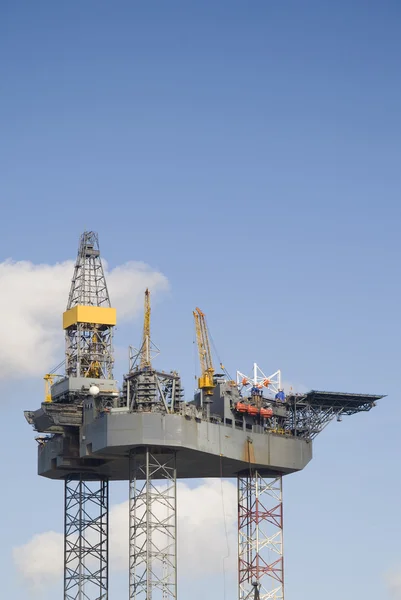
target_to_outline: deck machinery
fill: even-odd
[[[63,316],[66,343],[65,376],[47,374],[45,378],[48,389],[39,410],[25,412],[25,417],[38,433],[38,471],[41,476],[65,481],[65,507],[64,600],[108,600],[108,551],[109,481],[126,479],[129,483],[129,598],[139,600],[172,600],[177,598],[176,478],[229,477],[238,480],[238,600],[257,597],[266,600],[284,600],[283,560],[282,476],[304,469],[312,457],[312,441],[331,420],[370,410],[382,396],[313,391],[303,394],[285,393],[267,379],[262,382],[247,380],[233,381],[224,374],[214,374],[204,314],[198,309],[194,313],[201,364],[199,390],[191,401],[185,402],[179,373],[159,371],[152,366],[152,358],[157,349],[150,340],[150,294],[145,292],[145,312],[142,345],[138,350],[131,349],[129,369],[120,390],[113,376],[113,329],[116,324],[116,311],[111,306],[99,251],[98,236],[93,232],[85,232],[81,237],[67,308]]]

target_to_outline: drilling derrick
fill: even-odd
[[[66,310],[63,315],[63,323],[66,339],[66,376],[72,381],[76,380],[77,384],[81,383],[82,378],[96,380],[104,389],[104,381],[113,381],[113,350],[112,346],[113,328],[116,323],[116,311],[111,306],[107,286],[101,261],[97,234],[90,232],[85,232],[81,238]]]

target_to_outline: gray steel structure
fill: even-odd
[[[214,393],[206,407],[199,392],[191,402],[185,402],[178,372],[164,373],[149,366],[142,368],[132,360],[121,390],[109,372],[109,377],[67,377],[51,386],[52,403],[43,403],[37,411],[25,411],[26,420],[42,435],[38,437],[38,473],[46,478],[80,482],[76,506],[84,506],[85,482],[98,481],[101,490],[112,480],[128,480],[130,489],[130,600],[172,600],[177,598],[176,545],[176,478],[237,477],[239,487],[239,600],[254,596],[266,600],[283,600],[284,594],[282,544],[282,512],[281,477],[302,470],[312,458],[312,441],[331,420],[371,409],[382,396],[312,391],[306,394],[289,394],[283,399],[263,397],[258,389],[243,397],[234,383],[216,374]],[[107,560],[107,526],[101,528],[103,549],[97,568],[89,570],[83,548],[73,543],[75,565],[71,573],[66,566],[65,600],[106,600],[108,595],[104,564]],[[87,525],[83,508],[74,521],[76,530],[82,533]],[[91,585],[91,596],[85,590],[73,596],[69,591],[78,580],[78,591],[88,579]],[[99,525],[99,514],[90,521],[91,528]],[[107,504],[103,493],[102,510],[107,511]],[[94,386],[99,390],[96,396],[90,393]],[[269,557],[267,552],[273,549],[277,556]]]

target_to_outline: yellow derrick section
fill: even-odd
[[[115,326],[116,324],[116,308],[78,305],[63,313],[63,329],[66,329],[77,323],[91,323],[100,325]]]

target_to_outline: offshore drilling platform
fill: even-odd
[[[284,600],[282,488],[283,476],[303,469],[311,461],[313,440],[330,421],[371,409],[384,396],[314,391],[303,394],[283,393],[280,370],[267,378],[255,363],[251,377],[238,372],[235,382],[225,373],[215,374],[205,316],[199,308],[193,311],[201,369],[197,391],[191,401],[185,401],[179,373],[156,370],[151,363],[156,349],[150,338],[150,293],[146,291],[142,344],[138,350],[130,349],[129,368],[120,390],[113,376],[113,329],[116,324],[116,310],[112,308],[101,261],[97,233],[85,232],[81,237],[67,308],[63,316],[65,336],[65,374],[50,372],[45,377],[45,398],[38,410],[25,412],[26,419],[38,433],[38,471],[41,476],[64,481],[65,495],[64,600],[107,600],[109,584],[109,481],[128,480],[129,487],[129,598],[137,600],[175,600],[177,596],[176,482],[178,478],[236,477],[238,484],[238,599]]]

